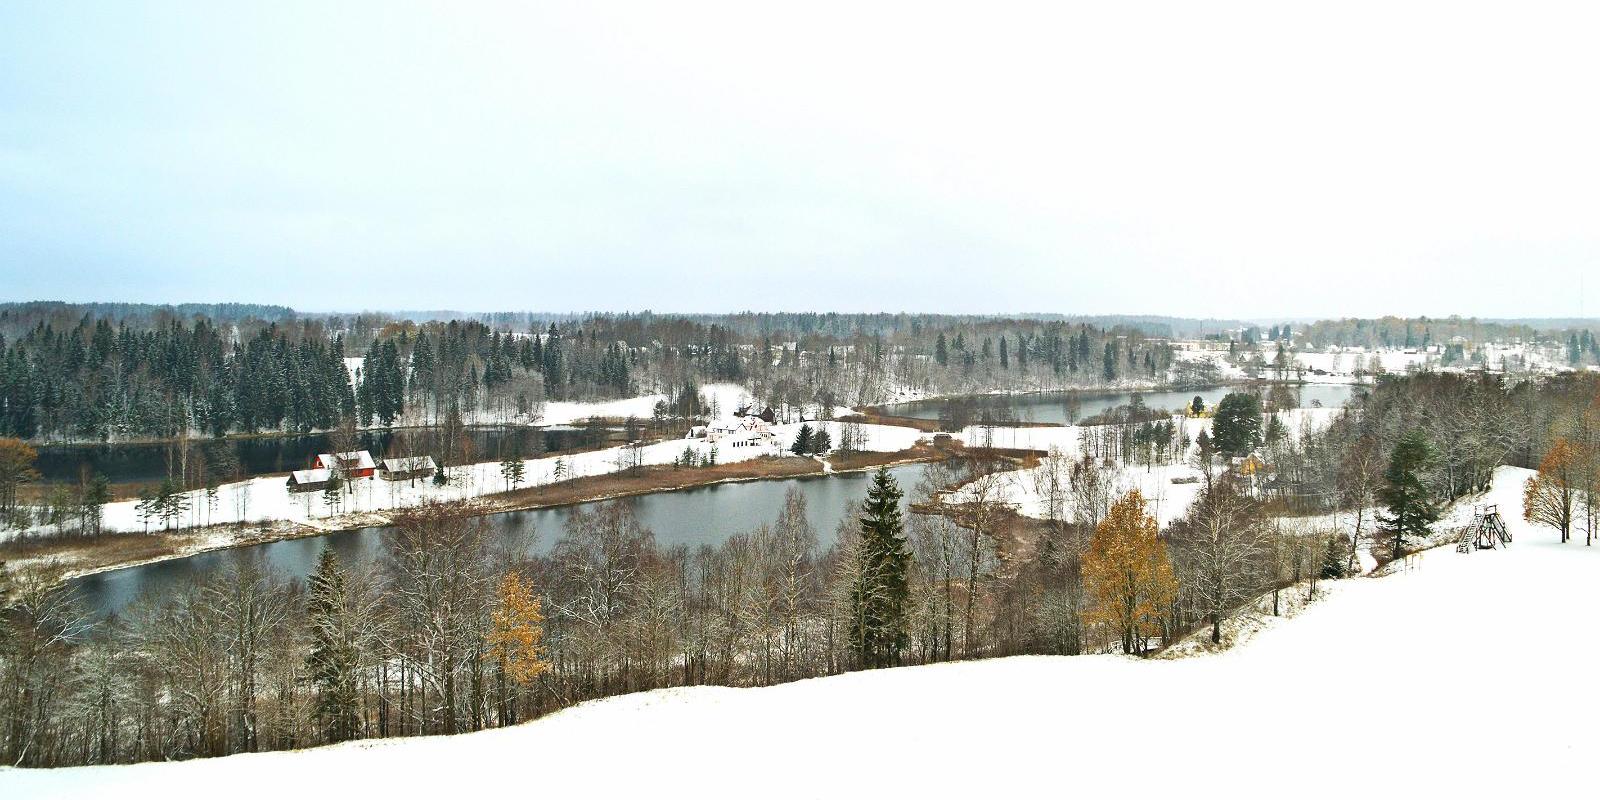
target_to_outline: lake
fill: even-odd
[[[871,472],[853,472],[832,475],[736,482],[654,493],[628,498],[641,524],[654,532],[658,546],[721,544],[735,534],[775,522],[789,487],[798,487],[807,499],[807,514],[824,548],[833,542],[836,527],[866,495]],[[218,551],[91,575],[70,582],[89,609],[100,615],[120,611],[146,591],[160,593],[165,588],[254,559],[261,558],[269,569],[299,580],[310,574],[323,547],[332,548],[346,564],[369,563],[380,559],[387,527],[372,527]],[[588,504],[494,514],[485,517],[492,529],[493,544],[531,555],[547,553],[559,537],[573,508],[594,505]],[[921,480],[927,465],[910,463],[889,470],[908,495]]]
[[[966,413],[972,422],[988,419],[1042,424],[1069,425],[1131,402],[1134,392],[1090,392],[1080,391],[1001,395],[983,395],[915,401],[882,406],[884,414],[928,420],[950,419],[952,414]],[[1209,408],[1231,392],[1240,391],[1239,387],[1220,386],[1194,390],[1163,390],[1138,393],[1147,408],[1173,410],[1190,404],[1195,396],[1200,396]],[[1352,386],[1344,384],[1306,384],[1283,386],[1295,396],[1299,407],[1335,407],[1344,405],[1352,395]],[[1068,405],[1075,394],[1078,405],[1075,415]],[[953,405],[964,405],[964,409],[956,410]]]

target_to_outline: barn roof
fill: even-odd
[[[436,469],[436,465],[431,456],[420,456],[396,458],[387,458],[382,461],[382,469],[388,472],[409,472]]]
[[[336,463],[333,459],[338,458],[338,464],[344,468],[351,469],[371,469],[375,466],[374,461],[369,451],[365,450],[360,450],[330,454],[325,453],[318,456],[319,463],[330,467]]]
[[[290,480],[298,484],[305,484],[324,483],[329,481],[331,477],[331,471],[323,468],[315,468],[313,469],[299,470],[291,472]]]

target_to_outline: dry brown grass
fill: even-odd
[[[484,502],[496,511],[548,507],[697,486],[727,481],[793,477],[823,473],[821,465],[814,460],[770,457],[697,468],[680,468],[664,465],[643,466],[623,473],[586,477],[484,497]]]
[[[108,533],[93,537],[73,536],[34,537],[7,541],[0,545],[0,563],[10,563],[43,571],[54,577],[67,571],[82,572],[168,557],[180,551],[193,535],[181,533]]]
[[[932,420],[883,414],[872,408],[867,408],[854,415],[839,417],[837,421],[895,426],[913,428],[922,432],[932,433],[942,431],[940,424],[937,420]]]
[[[920,461],[939,460],[955,456],[960,451],[959,447],[936,447],[924,444],[918,444],[909,449],[895,452],[860,452],[836,453],[828,457],[828,461],[835,471],[845,471],[869,469],[881,466]]]

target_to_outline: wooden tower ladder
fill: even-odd
[[[1512,537],[1497,509],[1496,504],[1481,506],[1474,506],[1474,520],[1460,530],[1456,551],[1460,553],[1468,553],[1475,549],[1493,549],[1511,543]]]

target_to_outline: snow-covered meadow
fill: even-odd
[[[1570,369],[1561,359],[1560,348],[1546,344],[1498,342],[1478,345],[1476,351],[1483,356],[1481,365],[1473,360],[1442,366],[1442,352],[1429,348],[1399,348],[1330,347],[1323,349],[1299,347],[1290,350],[1292,368],[1303,373],[1300,377],[1311,383],[1355,383],[1370,380],[1372,374],[1403,374],[1419,370],[1449,371],[1480,367],[1489,371],[1529,371],[1547,374]],[[1246,371],[1229,361],[1226,352],[1197,347],[1195,342],[1178,348],[1175,355],[1178,362],[1209,362],[1222,380],[1244,380],[1248,378]],[[1269,366],[1276,352],[1270,345],[1264,345],[1259,352]]]
[[[1113,480],[1118,494],[1137,488],[1146,500],[1148,512],[1164,527],[1183,515],[1199,494],[1201,471],[1188,463],[1199,447],[1194,443],[1201,431],[1209,428],[1210,419],[1180,418],[1181,434],[1188,437],[1191,443],[1182,460],[1168,464],[1118,466]],[[960,434],[963,441],[999,447],[1048,452],[1053,450],[1072,458],[1077,458],[1082,426],[1009,428],[990,426],[970,426]],[[1041,473],[1049,467],[1042,465],[1000,473],[994,492],[989,499],[1009,505],[1022,515],[1042,519],[1049,517],[1049,500],[1042,491]],[[1326,426],[1341,409],[1331,408],[1304,408],[1277,412],[1289,435]],[[971,499],[970,492],[964,490],[950,493],[948,502],[960,503]],[[1071,508],[1063,510],[1070,516]]]
[[[1487,501],[1498,502],[1517,540],[1510,548],[1462,555],[1443,547],[1422,555],[1409,571],[1323,584],[1327,595],[1293,618],[1268,626],[1246,644],[1221,654],[1147,662],[1119,656],[1025,657],[857,673],[759,689],[696,688],[663,690],[588,703],[521,726],[460,736],[371,741],[307,750],[174,763],[0,772],[0,794],[8,798],[87,797],[174,799],[192,797],[304,797],[353,792],[380,797],[426,797],[513,792],[552,796],[742,797],[977,796],[1150,793],[1240,797],[1342,797],[1373,790],[1384,796],[1579,797],[1594,779],[1586,742],[1600,710],[1600,693],[1584,690],[1595,657],[1590,590],[1600,573],[1600,548],[1556,544],[1556,534],[1520,521],[1520,488],[1527,471],[1503,468]]]

